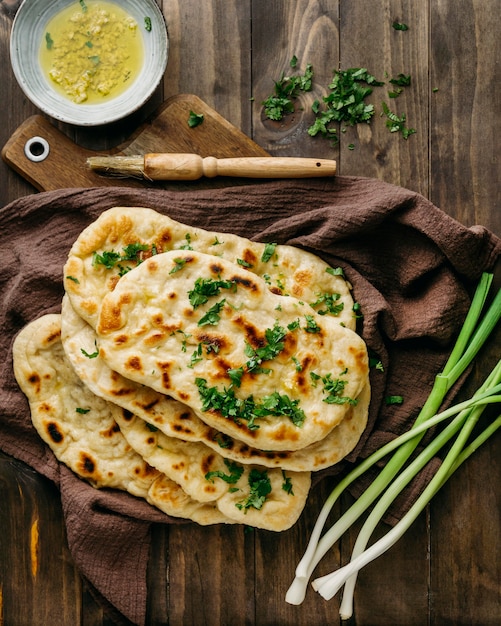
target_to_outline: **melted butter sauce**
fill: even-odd
[[[75,103],[95,104],[116,97],[125,91],[136,79],[142,67],[144,56],[142,36],[136,20],[115,3],[98,0],[87,0],[83,2],[75,2],[57,14],[48,22],[40,49],[40,64],[44,73],[58,92]]]

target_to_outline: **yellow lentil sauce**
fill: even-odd
[[[134,81],[142,67],[144,55],[142,36],[136,20],[115,3],[104,1],[87,0],[74,3],[57,14],[48,22],[40,50],[40,63],[44,72],[59,93],[76,103],[94,104],[121,95]]]

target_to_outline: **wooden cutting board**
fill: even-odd
[[[80,147],[58,129],[48,120],[40,115],[31,116],[17,129],[2,149],[2,159],[41,192],[72,187],[119,186],[147,186],[164,187],[173,183],[151,183],[131,179],[109,178],[98,175],[87,168],[86,159],[91,156],[110,154],[117,155],[141,155],[152,152],[185,152],[198,154],[203,157],[212,156],[217,158],[247,156],[269,156],[269,154],[195,95],[181,94],[170,98],[161,105],[151,118],[136,130],[128,140],[113,150],[95,151]],[[41,138],[47,142],[49,148],[48,155],[42,161],[34,161],[25,154],[25,145],[33,138]],[[188,126],[189,111],[204,115],[204,122],[193,129]],[[32,154],[38,147],[36,141],[32,141]]]

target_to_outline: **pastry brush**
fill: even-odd
[[[258,178],[301,178],[334,176],[336,172],[336,160],[293,157],[242,157],[228,158],[202,157],[196,154],[174,153],[151,153],[143,156],[95,156],[87,159],[87,164],[90,169],[107,176],[131,177],[154,181],[169,180],[197,180],[203,176],[211,178],[219,176]]]

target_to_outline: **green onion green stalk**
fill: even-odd
[[[340,613],[343,620],[351,617],[353,609],[353,597],[358,571],[392,546],[403,535],[441,487],[464,461],[501,426],[501,416],[491,422],[473,442],[467,445],[471,433],[485,407],[501,401],[501,361],[499,361],[483,384],[469,400],[457,404],[439,413],[440,408],[449,390],[470,365],[496,326],[501,316],[501,289],[497,294],[483,318],[479,321],[487,299],[493,277],[491,273],[484,273],[477,287],[467,315],[453,349],[442,372],[437,375],[430,393],[411,429],[379,449],[356,467],[336,485],[324,504],[313,529],[307,549],[297,566],[294,579],[286,595],[286,602],[299,605],[304,599],[308,583],[316,566],[332,546],[371,505],[381,496],[363,525],[354,547],[350,563],[336,571],[313,581],[312,585],[324,598],[330,599],[345,585]],[[456,437],[438,470],[409,511],[385,536],[368,549],[366,547],[375,528],[397,496],[422,469],[455,435]],[[321,535],[331,509],[340,496],[351,483],[391,452],[395,452],[377,477],[357,500],[322,537]],[[406,468],[402,469],[429,428],[452,418],[450,422]]]

